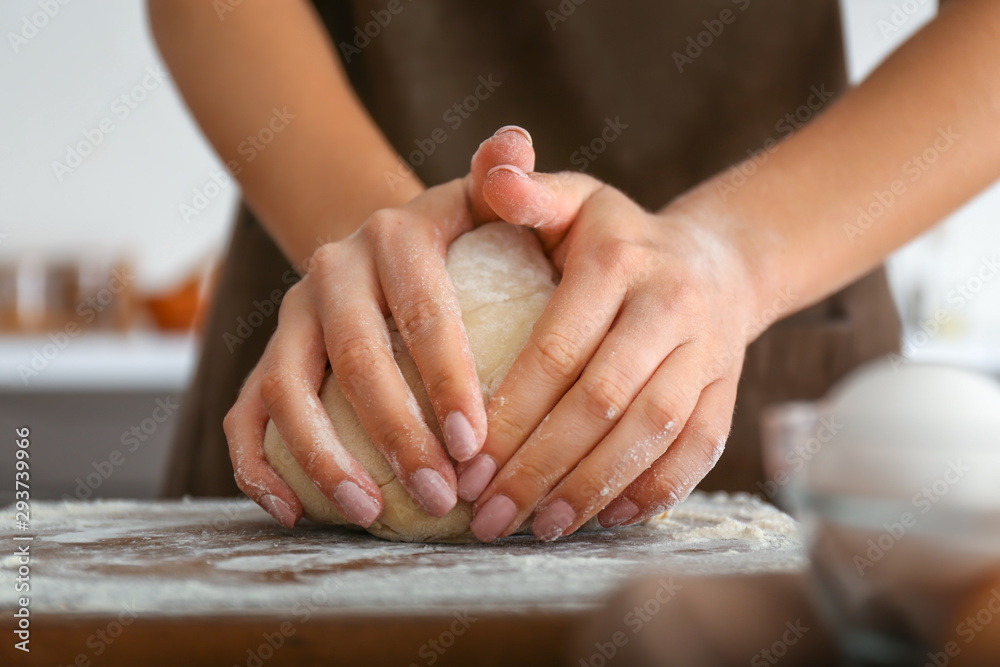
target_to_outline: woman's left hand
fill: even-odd
[[[485,199],[504,220],[535,228],[564,277],[489,408],[487,444],[476,458],[460,465],[459,495],[476,503],[472,530],[480,540],[491,541],[511,533],[533,514],[535,535],[548,541],[573,532],[596,514],[604,527],[633,523],[657,514],[681,501],[719,459],[728,436],[745,347],[762,329],[757,310],[752,264],[722,221],[699,218],[697,207],[681,201],[658,213],[647,212],[619,191],[581,173],[528,174],[514,167],[497,167],[484,183]]]

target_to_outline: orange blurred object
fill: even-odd
[[[215,270],[210,271],[198,271],[174,289],[146,298],[145,303],[155,322],[160,329],[168,331],[178,331],[199,330],[210,300],[211,288],[214,284]]]
[[[954,618],[950,628],[951,634],[939,657],[951,658],[950,664],[956,667],[994,667],[1000,663],[1000,569],[994,575],[980,584],[964,600]]]

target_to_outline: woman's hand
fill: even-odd
[[[280,308],[278,327],[224,422],[237,483],[241,490],[285,526],[292,527],[301,517],[302,507],[294,493],[267,462],[262,449],[267,420],[272,419],[291,453],[320,489],[352,523],[368,527],[382,511],[381,491],[361,465],[344,450],[317,395],[329,360],[337,382],[359,416],[364,427],[408,491],[427,512],[442,517],[456,504],[456,475],[451,459],[414,407],[415,401],[395,362],[384,317],[391,312],[424,381],[451,456],[460,461],[474,457],[485,439],[487,422],[479,384],[456,296],[445,267],[446,248],[453,239],[481,222],[497,219],[481,194],[487,172],[497,164],[511,163],[531,170],[534,158],[528,134],[519,128],[503,128],[481,146],[472,161],[470,176],[426,190],[403,207],[377,211],[348,239],[320,247],[310,259],[305,277],[287,292]]]
[[[697,207],[680,202],[656,214],[644,210],[619,191],[581,173],[529,174],[512,165],[496,167],[484,183],[485,200],[503,220],[536,228],[563,278],[528,342],[489,407],[488,437],[480,455],[460,465],[459,496],[476,502],[472,531],[484,542],[508,535],[534,514],[534,534],[547,541],[571,533],[596,514],[605,527],[636,522],[661,512],[682,500],[718,460],[727,439],[745,347],[759,331],[751,261],[731,240],[723,221],[698,217]]]

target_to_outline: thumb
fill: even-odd
[[[580,172],[561,172],[552,174],[537,172],[529,174],[513,164],[503,164],[494,167],[488,172],[483,187],[483,195],[486,202],[500,218],[514,224],[526,226],[536,229],[546,250],[551,250],[563,239],[584,205],[605,186],[601,181]]]
[[[470,172],[465,179],[465,191],[477,224],[495,220],[499,217],[485,200],[483,194],[483,186],[489,172],[498,165],[509,164],[521,169],[533,170],[535,162],[535,154],[530,134],[520,126],[508,125],[501,128],[479,146],[471,161]]]

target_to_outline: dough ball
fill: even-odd
[[[456,289],[463,319],[475,361],[485,404],[490,401],[514,360],[527,341],[534,324],[555,289],[555,271],[531,230],[497,221],[478,228],[458,238],[449,248],[446,266]],[[374,535],[395,541],[468,542],[476,541],[469,528],[472,516],[470,503],[460,500],[454,509],[441,519],[425,513],[410,497],[381,453],[376,449],[332,375],[327,376],[319,394],[342,444],[370,473],[383,492],[383,513],[367,530]],[[318,490],[286,448],[273,423],[268,423],[264,446],[266,459],[297,494],[308,518],[323,523],[348,524],[337,508]],[[428,425],[443,443],[442,434],[415,364],[406,349],[391,316],[387,319],[395,360],[412,390]]]

